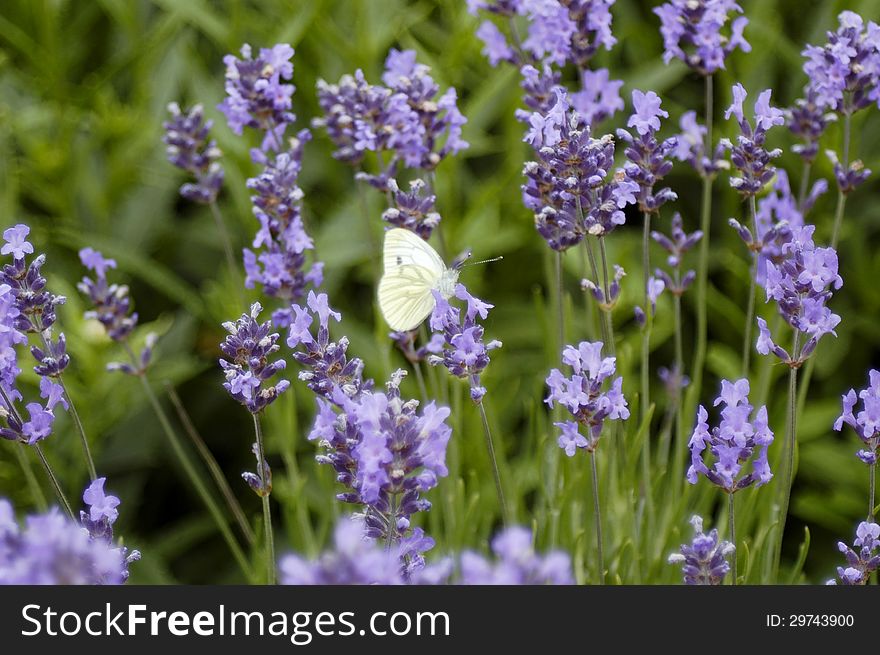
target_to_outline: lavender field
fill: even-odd
[[[295,0],[5,1],[0,14],[0,582],[8,584],[871,584],[880,565],[876,464],[880,451],[880,219],[877,212],[880,135],[880,0]]]

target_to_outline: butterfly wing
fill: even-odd
[[[411,265],[420,266],[436,273],[438,279],[447,268],[442,259],[430,244],[411,231],[401,228],[394,228],[385,232],[385,238],[383,250],[384,269],[387,274],[399,267]]]
[[[432,292],[436,285],[436,278],[431,270],[424,267],[413,265],[406,265],[385,273],[379,283],[378,292],[379,307],[388,325],[395,331],[408,331],[414,329],[425,320],[434,308],[435,301]]]
[[[442,259],[428,243],[409,230],[394,228],[386,232],[383,251],[384,265],[384,274],[379,284],[378,295],[380,309],[386,321],[394,331],[407,331],[415,328],[431,313],[435,302],[432,293],[447,269]]]

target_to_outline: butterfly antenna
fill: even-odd
[[[500,256],[492,258],[473,262],[463,263],[461,267],[467,266],[471,266],[503,260],[503,256]]]

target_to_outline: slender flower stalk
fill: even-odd
[[[276,570],[274,540],[269,493],[260,494],[262,503],[265,543],[267,563],[267,584],[272,585],[276,584]],[[264,487],[268,466],[265,459],[262,429],[258,412],[252,414],[256,443],[256,454],[258,462],[263,470],[262,481]]]
[[[735,517],[735,494],[731,493],[728,493],[728,515],[729,535],[730,543],[736,546]],[[731,571],[732,569],[731,585],[737,585],[737,554],[734,548],[733,556],[731,559]]]
[[[750,357],[752,346],[751,338],[752,332],[752,324],[754,319],[756,288],[758,272],[758,252],[752,252],[751,257],[749,289],[748,295],[746,317],[742,350],[742,358],[741,375],[747,376],[749,372]],[[749,197],[749,206],[751,222],[753,233],[757,234],[757,211],[755,198],[753,195]]]
[[[64,493],[59,481],[45,455],[41,447],[37,442],[33,447],[50,481],[57,498],[68,515],[71,519],[75,519],[70,503]]]
[[[604,543],[602,529],[601,504],[599,494],[598,473],[596,459],[596,455],[595,450],[589,452],[591,465],[591,480],[593,500],[593,506],[597,548],[597,559],[599,584],[605,584]]]

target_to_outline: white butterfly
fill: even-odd
[[[436,304],[432,291],[437,290],[444,299],[453,296],[459,273],[458,268],[448,268],[434,248],[413,232],[399,227],[386,231],[383,250],[384,273],[379,283],[378,294],[379,307],[388,325],[395,331],[407,331],[415,329],[431,314]]]

